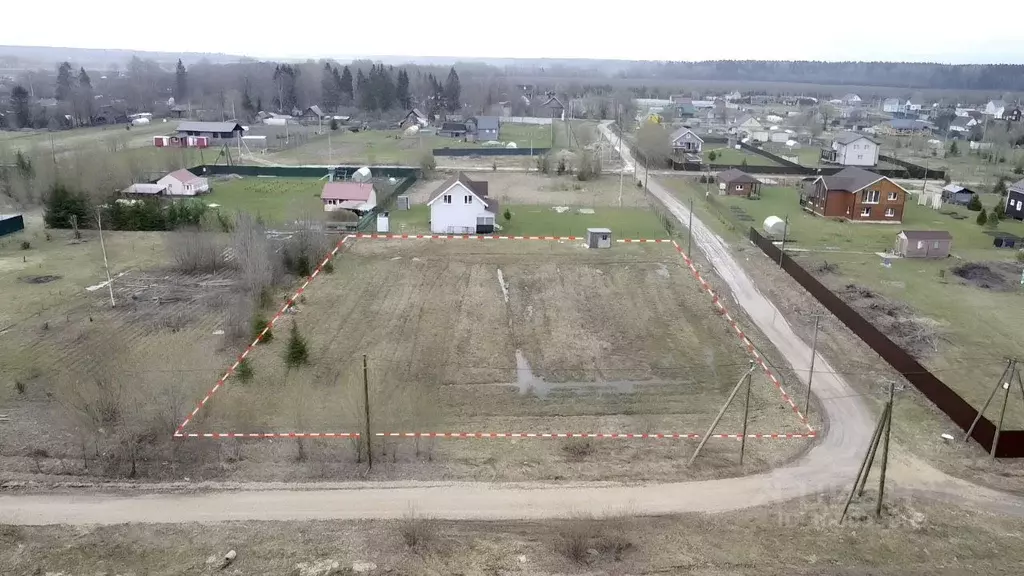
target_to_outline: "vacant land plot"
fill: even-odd
[[[541,242],[407,241],[360,240],[336,260],[334,273],[318,279],[292,313],[279,323],[272,342],[260,345],[250,359],[255,376],[248,384],[232,379],[201,412],[186,432],[272,432],[283,431],[355,432],[362,431],[363,354],[367,358],[372,432],[687,432],[703,430],[748,364],[742,346],[697,288],[672,249],[662,246],[619,246],[607,251],[588,251],[576,243]],[[690,449],[671,443],[520,441],[416,441],[409,439],[384,443],[389,474],[511,479],[604,478],[661,478],[737,472],[721,455],[736,448],[715,442],[706,467],[689,471],[682,464]],[[771,385],[758,373],[751,400],[750,432],[800,431],[799,423]],[[288,370],[283,362],[287,330],[294,321],[310,345],[311,365]],[[758,444],[753,461],[765,467],[802,450],[800,443],[784,442]],[[279,459],[296,448],[262,443],[245,448],[252,454],[275,454]],[[739,407],[725,415],[722,431],[737,431],[742,421]],[[279,478],[281,473],[263,468],[259,473]],[[629,467],[614,465],[632,459]]]
[[[703,149],[703,162],[726,165],[741,165],[744,161],[750,166],[779,166],[779,164],[773,160],[764,156],[740,149],[731,148],[723,144],[708,144]],[[710,156],[713,151],[715,154],[715,159],[711,160]]]
[[[628,175],[620,182],[619,176],[607,174],[595,180],[582,182],[571,176],[550,176],[540,173],[466,172],[471,179],[488,182],[488,195],[503,204],[535,204],[544,206],[615,207],[646,207],[648,202],[642,189],[637,188]],[[413,205],[426,203],[432,193],[450,174],[439,174],[430,178],[419,181],[407,192]]]
[[[320,195],[326,180],[314,178],[253,178],[232,178],[214,181],[211,194],[203,198],[206,202],[219,204],[222,210],[236,212],[247,212],[261,217],[270,222],[285,222],[304,217],[322,218],[324,214],[323,205]]]
[[[975,224],[976,213],[962,208],[944,207],[941,212],[917,204],[913,197],[906,206],[903,225],[851,224],[811,215],[800,210],[796,189],[763,187],[761,200],[716,196],[711,203],[704,200],[700,185],[683,179],[664,179],[685,197],[695,198],[695,209],[712,226],[731,235],[744,235],[751,226],[760,229],[765,216],[788,217],[787,251],[835,291],[864,294],[866,298],[851,298],[851,303],[861,302],[863,313],[870,318],[873,310],[886,312],[875,320],[883,328],[898,320],[898,332],[889,335],[912,350],[918,350],[924,364],[974,406],[982,406],[1005,367],[1004,357],[1017,355],[1016,345],[1024,319],[1019,288],[1020,266],[1014,260],[1014,251],[993,248],[993,232],[1024,236],[1024,223],[1012,220],[1002,221],[995,232]],[[882,266],[882,259],[876,253],[891,249],[899,230],[947,230],[953,237],[953,258],[936,260],[914,259],[892,259],[890,268]],[[1011,402],[1006,413],[1008,428],[1024,427],[1024,410],[1020,402]],[[968,274],[969,280],[956,275],[956,269],[967,262],[985,267]],[[994,195],[986,195],[985,203],[996,202]]]

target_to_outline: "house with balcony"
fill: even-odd
[[[868,136],[853,132],[842,132],[835,137],[830,148],[822,150],[820,157],[822,162],[847,166],[876,166],[878,162],[879,148],[878,142]]]
[[[831,176],[819,176],[808,186],[804,204],[804,208],[815,214],[827,217],[844,218],[852,222],[898,223],[902,221],[907,194],[906,190],[888,178],[858,167],[848,167]]]

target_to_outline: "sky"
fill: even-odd
[[[75,8],[61,18],[46,18],[43,26],[5,26],[0,43],[12,45],[112,48],[172,52],[215,52],[262,58],[343,58],[357,55],[516,58],[582,58],[639,60],[708,60],[731,59],[932,61],[954,63],[1024,63],[1024,31],[1017,18],[999,17],[1019,12],[1014,0],[988,0],[974,17],[967,6],[958,3],[955,16],[940,2],[876,0],[836,3],[809,0],[682,3],[641,2],[636,4],[595,0],[530,1],[447,0],[436,7],[421,0],[408,0],[286,3],[250,0],[245,3],[178,0],[172,3],[110,0],[89,8]],[[3,10],[6,22],[40,22],[38,8],[33,2],[13,2]],[[960,16],[974,21],[968,30],[955,24]],[[51,5],[58,13],[61,4],[70,0],[59,0]]]

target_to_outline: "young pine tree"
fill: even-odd
[[[253,370],[247,359],[242,359],[239,364],[236,370],[236,373],[241,382],[246,383],[250,382],[253,377]]]
[[[259,337],[264,328],[268,325],[268,321],[264,315],[260,313],[256,313],[252,319],[251,326],[252,337],[254,340]],[[268,329],[260,341],[262,343],[267,343],[273,340],[273,334],[271,329]]]
[[[286,364],[290,367],[296,367],[308,363],[308,350],[306,342],[299,332],[296,322],[293,321],[290,331],[289,340],[285,356]]]

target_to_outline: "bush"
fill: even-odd
[[[982,226],[986,224],[988,219],[986,211],[983,207],[979,213],[976,219],[977,224]]]
[[[718,157],[718,155],[716,151],[713,150],[709,152],[708,156],[708,160],[712,162],[714,162]]]
[[[285,358],[286,364],[290,367],[297,367],[308,363],[308,350],[306,342],[299,332],[296,322],[293,320],[290,332],[288,345],[286,351]]]
[[[20,245],[21,250],[28,250],[32,247],[31,246],[30,242],[26,240],[21,242]]]
[[[593,454],[595,446],[591,438],[569,438],[562,444],[561,448],[569,460],[577,461],[581,461]]]
[[[993,208],[993,211],[989,213],[986,222],[984,223],[986,227],[993,229],[997,228],[1000,220],[999,216]]]
[[[212,233],[202,232],[197,229],[174,232],[167,237],[168,246],[178,271],[186,274],[207,273],[214,273],[226,266],[224,255],[224,249],[220,244],[216,235]]]
[[[333,264],[333,260],[327,260],[327,262],[323,265],[322,270],[324,273],[331,274],[333,273],[335,269]]]
[[[949,154],[952,155],[959,155],[959,148],[957,143],[958,142],[954,140],[950,145],[949,150]]]
[[[242,383],[246,383],[250,382],[254,376],[252,367],[251,366],[247,359],[242,359],[236,369],[236,373]]]
[[[331,131],[335,131],[339,129],[339,123],[337,119],[332,117],[329,123],[329,128]]]
[[[1003,197],[1007,195],[1006,177],[999,177],[996,183],[993,187],[993,193],[998,194]]]
[[[599,177],[602,169],[599,155],[592,151],[587,150],[578,156],[577,161],[576,175],[579,181],[588,181]]]
[[[260,335],[264,328],[268,326],[268,320],[262,314],[256,313],[251,320],[251,337],[254,342]],[[262,343],[266,343],[273,340],[273,334],[272,329],[268,329],[260,341]]]
[[[551,157],[549,153],[537,157],[537,170],[545,174],[551,174]]]
[[[72,228],[71,217],[76,217],[78,226],[82,228],[87,227],[87,223],[91,222],[90,215],[90,207],[87,199],[82,193],[69,190],[66,186],[56,182],[50,190],[45,204],[44,221],[45,225],[50,228]]]
[[[582,519],[573,519],[560,529],[559,540],[559,548],[561,553],[568,559],[577,564],[585,564],[590,546],[590,534],[592,527],[592,522]]]
[[[415,549],[421,548],[427,544],[433,535],[434,529],[432,522],[428,519],[416,516],[412,511],[407,516],[400,521],[399,527],[399,531],[405,544],[408,548]]]
[[[509,222],[512,218],[512,213],[508,207],[506,207],[503,212],[503,217],[506,222]]]
[[[743,167],[747,167],[748,165],[747,159],[745,157],[741,162],[741,166]]]
[[[26,384],[20,380],[16,380],[14,384],[15,389],[18,394],[24,394],[26,390]]]
[[[424,173],[428,173],[433,172],[436,168],[436,160],[432,152],[426,151],[421,155],[420,160],[420,168]]]
[[[997,203],[994,207],[992,211],[992,215],[1001,220],[1005,218],[1005,203]]]
[[[981,211],[983,208],[979,196],[976,194],[974,194],[968,204],[967,209],[971,211]]]
[[[1016,252],[1015,257],[1016,261],[1019,263],[1024,263],[1024,249],[1021,249]]]

